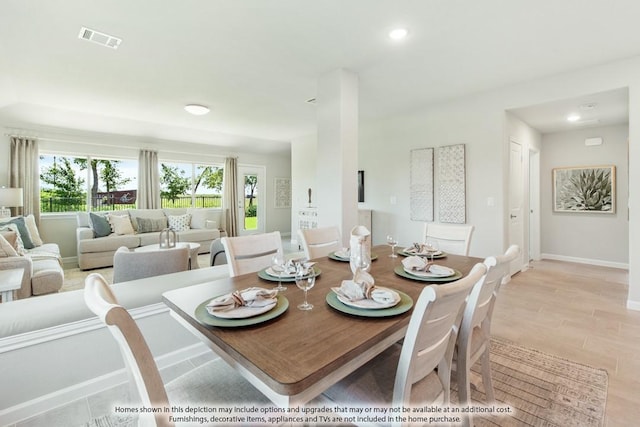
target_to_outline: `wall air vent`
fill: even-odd
[[[122,41],[122,39],[100,32],[84,27],[82,27],[79,34],[78,38],[85,40],[105,46],[116,50]]]

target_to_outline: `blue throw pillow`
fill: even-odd
[[[24,249],[33,249],[35,246],[31,238],[31,236],[26,225],[24,217],[17,217],[7,221],[2,221],[3,224],[10,223],[16,224],[19,233],[24,245]]]
[[[92,213],[89,213],[90,218],[90,222],[92,226],[94,233],[95,237],[106,237],[112,233],[111,227],[106,217]]]

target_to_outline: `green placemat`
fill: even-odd
[[[327,304],[339,311],[348,314],[365,317],[384,317],[395,316],[407,312],[413,305],[413,301],[410,296],[402,292],[394,290],[400,295],[401,299],[399,303],[393,307],[381,309],[362,309],[346,305],[340,301],[335,293],[331,291],[327,294],[326,299]]]
[[[422,277],[411,274],[405,271],[402,265],[394,267],[394,272],[398,275],[405,278],[417,281],[433,283],[444,283],[454,281],[464,277],[460,271],[454,269],[454,275],[445,277]]]
[[[295,283],[295,276],[290,276],[279,278],[271,275],[266,272],[267,268],[258,271],[258,276],[262,279],[269,281],[276,282],[280,281],[284,283],[287,282],[291,283]],[[313,275],[316,277],[321,274],[321,270],[317,266],[313,266]]]
[[[241,327],[253,325],[265,322],[277,317],[284,313],[288,309],[289,303],[286,297],[277,294],[277,303],[275,307],[268,312],[252,317],[240,319],[231,319],[221,318],[210,315],[206,309],[206,305],[215,297],[209,298],[198,306],[195,311],[195,316],[198,321],[204,325],[220,327]]]

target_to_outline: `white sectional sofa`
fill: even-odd
[[[120,234],[112,233],[103,237],[96,237],[96,230],[89,213],[78,213],[78,227],[76,231],[78,264],[80,269],[84,270],[112,266],[114,253],[118,248],[123,246],[132,249],[139,247],[158,243],[160,232],[157,227],[153,231],[143,232],[137,227],[141,220],[167,220],[165,227],[168,226],[168,220],[170,216],[176,217],[186,215],[190,216],[189,228],[181,231],[176,231],[178,241],[200,243],[199,253],[208,253],[211,242],[221,236],[220,224],[223,224],[224,215],[222,209],[208,208],[188,208],[186,209],[133,209],[122,211],[96,213],[96,215],[106,215],[111,214],[121,216],[125,215],[129,217],[134,233],[130,234]]]
[[[11,425],[31,415],[48,410],[124,382],[128,379],[120,352],[113,338],[97,317],[85,306],[83,289],[0,304],[0,375],[3,383],[12,386],[0,387],[0,425]],[[112,286],[115,296],[137,321],[160,367],[169,366],[210,350],[170,316],[167,306],[162,301],[162,294],[170,290],[229,277],[228,265],[221,265],[116,284]],[[222,280],[212,284],[212,296],[225,292],[231,285],[230,281]]]

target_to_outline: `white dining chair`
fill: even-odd
[[[337,226],[329,226],[331,227],[326,227],[303,229],[299,229],[298,232],[307,259],[313,259],[323,257],[329,255],[329,253],[342,249],[342,240],[340,232]]]
[[[490,356],[491,320],[497,294],[504,277],[509,274],[509,264],[518,256],[519,248],[516,244],[508,248],[504,255],[486,258],[483,264],[488,268],[482,286],[476,286],[471,292],[466,304],[457,339],[452,366],[457,378],[459,404],[465,405],[470,403],[471,395],[471,367],[480,359],[481,365],[482,381],[487,403],[492,403],[495,399],[491,377]],[[464,419],[463,426],[473,425],[471,413]]]
[[[161,275],[188,270],[190,252],[188,247],[184,246],[177,246],[173,248],[161,249],[146,251],[138,251],[132,250],[126,247],[121,247],[114,253],[113,272],[113,283],[118,283],[126,281]]]
[[[160,408],[161,412],[149,413],[141,413],[138,419],[138,426],[156,426],[169,427],[175,424],[168,418],[172,415],[169,397],[170,395],[188,397],[187,401],[177,401],[176,404],[197,404],[203,393],[198,394],[197,390],[187,390],[165,387],[156,363],[148,345],[136,323],[127,310],[120,305],[103,276],[98,273],[92,273],[85,279],[84,296],[86,305],[106,325],[119,346],[130,379],[134,384],[142,406],[149,408]],[[256,405],[269,403],[265,397],[222,360],[218,358],[206,367],[213,380],[205,385],[218,391],[213,397],[208,390],[208,404],[219,403],[233,404],[248,403]],[[194,384],[188,384],[183,387],[194,387]]]
[[[436,243],[439,250],[443,251],[450,254],[468,256],[471,238],[474,229],[473,225],[446,224],[432,223],[426,223],[424,229],[423,243]]]
[[[451,366],[453,351],[465,301],[474,285],[481,283],[487,270],[484,264],[478,262],[467,276],[448,284],[427,286],[422,290],[413,310],[406,334],[402,345],[395,344],[342,380],[325,391],[324,396],[340,406],[359,406],[366,407],[377,406],[394,407],[416,405],[431,403],[442,398],[442,405],[449,405]]]
[[[258,271],[271,265],[271,260],[274,254],[283,252],[281,236],[279,231],[245,236],[227,237],[223,237],[222,240],[231,277]]]

